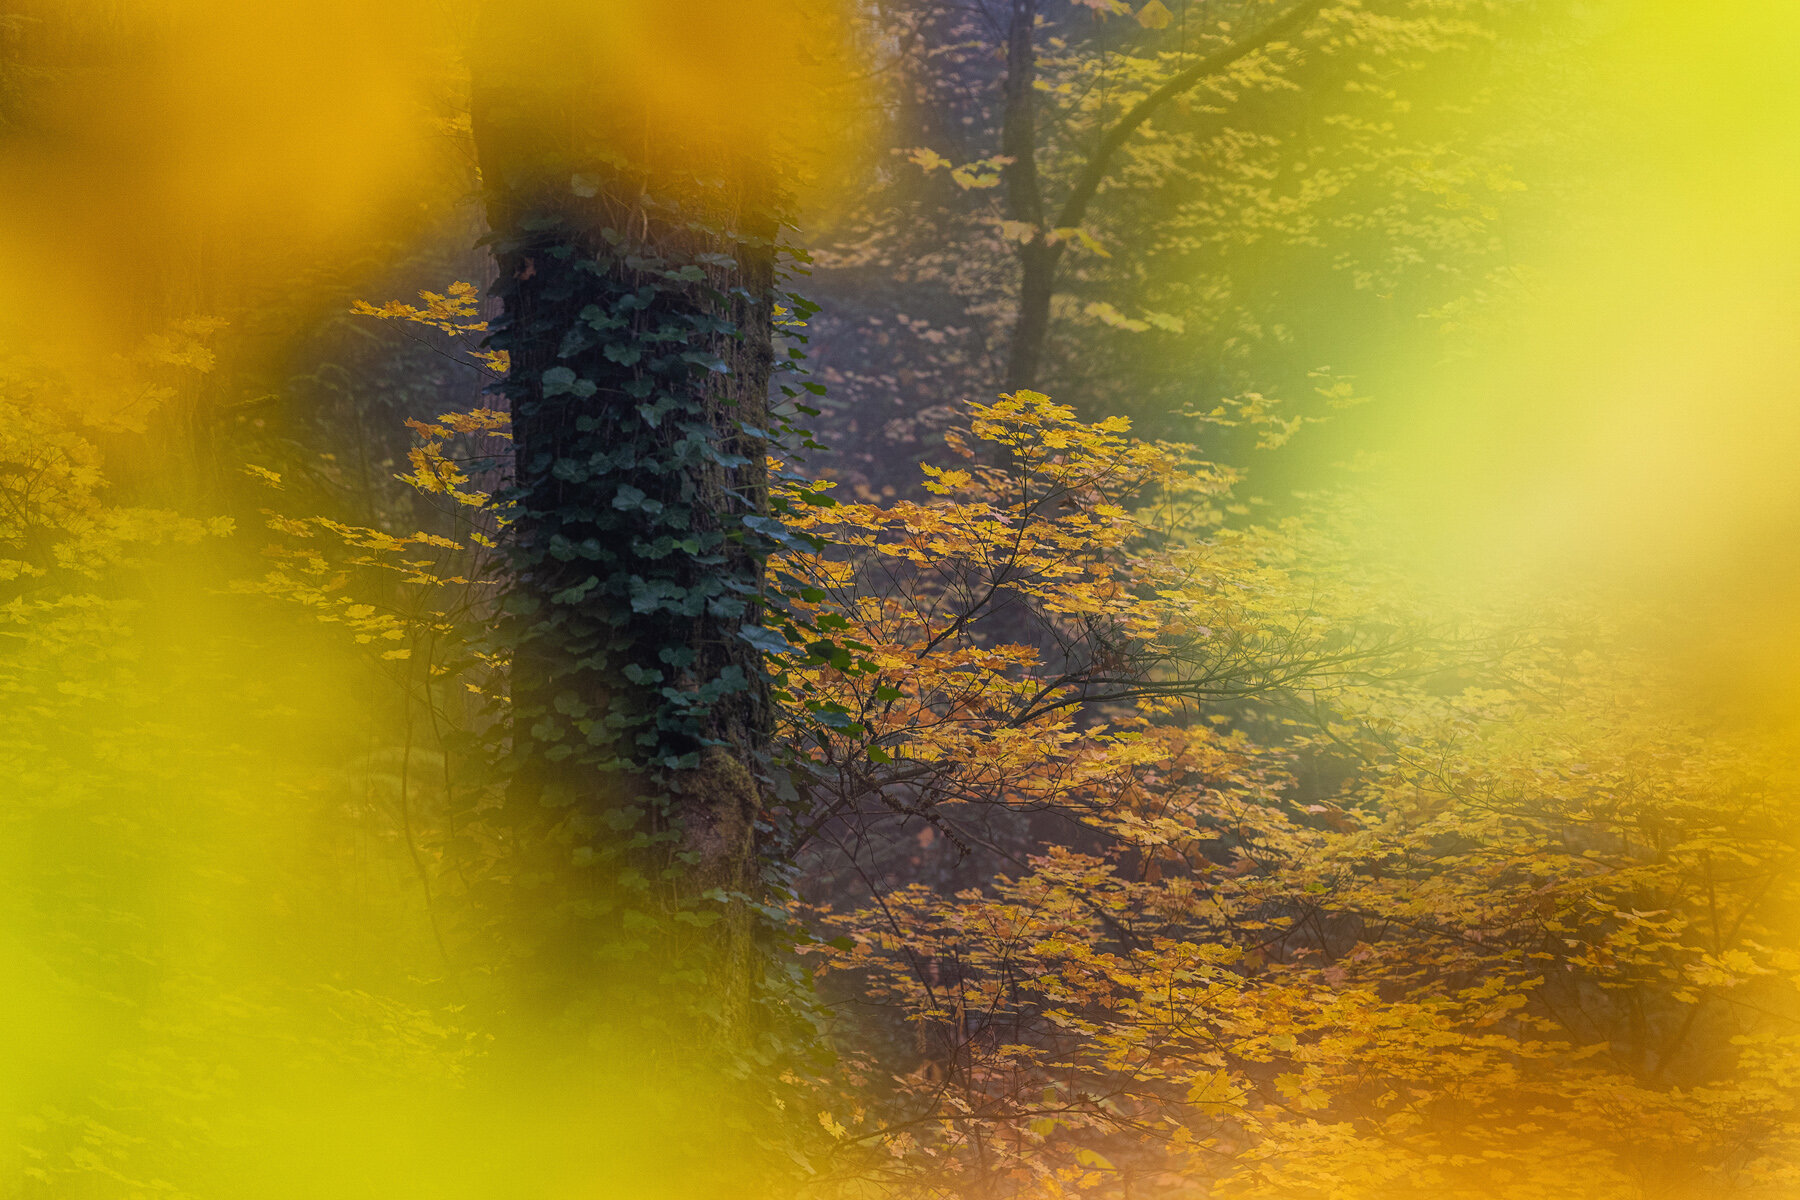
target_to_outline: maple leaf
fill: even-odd
[[[941,168],[953,167],[952,162],[935,151],[925,146],[908,151],[908,160],[928,173]]]

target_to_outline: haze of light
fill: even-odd
[[[1579,589],[1651,620],[1655,648],[1693,671],[1696,702],[1752,720],[1786,719],[1800,695],[1793,682],[1800,649],[1791,615],[1800,584],[1800,486],[1794,465],[1800,444],[1796,329],[1800,329],[1800,162],[1791,151],[1800,102],[1795,86],[1800,12],[1785,4],[1750,2],[1719,5],[1621,4],[1589,12],[1603,34],[1583,88],[1594,107],[1565,115],[1584,130],[1582,159],[1567,166],[1571,200],[1546,230],[1521,231],[1520,296],[1495,329],[1452,362],[1417,363],[1411,397],[1384,416],[1369,448],[1384,456],[1390,504],[1384,526],[1423,557],[1419,569],[1466,579],[1477,589],[1520,585],[1549,594]]]
[[[207,530],[196,530],[149,594],[117,594],[55,614],[52,634],[13,655],[14,678],[59,698],[55,707],[14,697],[6,869],[26,885],[0,911],[0,959],[9,980],[0,1021],[0,1104],[8,1118],[49,1105],[71,1118],[3,1151],[28,1178],[42,1145],[72,1143],[107,1161],[106,1110],[154,1105],[176,1090],[198,1100],[160,1129],[172,1174],[197,1144],[228,1146],[213,1173],[244,1196],[492,1196],[497,1182],[468,1148],[485,1138],[483,1160],[538,1169],[519,1195],[624,1195],[619,1148],[583,1134],[617,1124],[623,1100],[600,1089],[503,1090],[465,1103],[438,1098],[477,1050],[447,1010],[384,1003],[382,986],[439,970],[401,852],[355,814],[402,802],[399,764],[370,748],[368,684],[323,641],[250,620],[215,596]],[[1800,113],[1792,48],[1800,44],[1800,11],[1769,3],[1623,6],[1593,88],[1611,147],[1561,234],[1537,239],[1528,267],[1531,299],[1503,336],[1449,365],[1421,365],[1416,394],[1379,438],[1397,507],[1385,519],[1435,569],[1481,581],[1520,576],[1549,589],[1595,582],[1679,608],[1690,620],[1673,646],[1721,698],[1757,715],[1799,703],[1800,640],[1787,617],[1800,577],[1794,334],[1800,314],[1800,169],[1789,147]],[[52,82],[24,132],[7,131],[0,219],[0,313],[13,359],[76,379],[83,395],[128,384],[99,368],[171,317],[229,310],[320,259],[370,255],[456,185],[444,160],[458,85],[452,50],[467,15],[438,4],[93,4],[64,0],[17,11],[61,30],[89,66],[126,69]],[[757,73],[722,76],[636,52],[625,57],[643,88],[674,86],[689,117],[759,93]],[[74,945],[92,947],[93,973],[77,981],[51,967]],[[358,1059],[324,1051],[381,1033],[390,1046]],[[122,1195],[166,1190],[159,1176],[121,1181]],[[323,876],[325,861],[361,861],[355,877]]]
[[[678,1154],[708,1152],[686,1126],[709,1124],[691,1086],[631,1074],[628,1046],[594,1047],[598,1070],[563,1076],[519,1038],[511,1058],[468,1071],[488,1042],[459,1021],[469,969],[439,953],[404,837],[409,806],[441,803],[442,749],[400,729],[391,678],[374,678],[337,636],[295,632],[293,616],[228,592],[233,578],[254,577],[263,524],[236,462],[207,461],[218,394],[282,376],[290,345],[396,256],[441,233],[441,222],[474,188],[461,49],[475,27],[474,5],[413,3],[23,0],[0,20],[0,404],[8,462],[49,461],[41,519],[57,539],[41,545],[0,517],[0,695],[9,723],[0,745],[7,899],[0,903],[0,1172],[41,1194],[401,1197],[638,1195]],[[639,87],[670,98],[673,121],[692,120],[704,102],[774,119],[765,78],[792,23],[788,6],[723,5],[671,40],[671,8],[643,4],[581,7],[582,22],[733,56],[736,72],[615,38],[604,43]],[[52,569],[80,582],[48,598],[31,585]],[[193,503],[236,516],[189,522],[173,510]]]

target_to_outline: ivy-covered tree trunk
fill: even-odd
[[[473,119],[502,306],[490,342],[511,356],[503,391],[511,409],[516,455],[506,636],[513,659],[511,799],[515,826],[584,878],[539,957],[620,982],[606,1002],[678,1026],[677,1053],[742,1039],[757,967],[749,905],[758,889],[758,814],[771,737],[770,697],[759,652],[739,632],[756,620],[763,584],[767,487],[763,435],[773,354],[776,193],[754,131],[683,117],[623,88],[606,69],[610,20],[562,3],[490,3],[476,46]]]

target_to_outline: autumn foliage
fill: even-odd
[[[0,14],[0,971],[0,1200],[1074,1200],[1792,1200],[1800,1191],[1800,707],[1791,338],[1799,176],[1777,148],[1800,118],[1781,47],[1800,45],[1800,7],[1510,0],[951,0],[240,5],[19,0]]]
[[[835,1056],[816,1076],[785,1070],[772,1096],[802,1123],[791,1153],[821,1195],[1184,1195],[1197,1185],[1244,1197],[1779,1195],[1790,1185],[1799,961],[1784,914],[1794,901],[1788,759],[1766,738],[1702,724],[1628,643],[1625,625],[1579,607],[1497,599],[1454,611],[1350,551],[1346,529],[1324,518],[1259,525],[1232,498],[1233,476],[1181,445],[1136,443],[1120,418],[1089,425],[1040,394],[1027,392],[972,406],[950,445],[964,466],[926,469],[920,501],[833,501],[829,484],[788,473],[797,539],[772,568],[794,599],[784,616],[825,641],[774,657],[798,792],[770,817],[802,863],[797,898]],[[337,571],[315,591],[294,591],[293,549],[262,587],[303,600],[388,659],[429,643],[443,688],[479,662],[453,651],[486,534],[391,536],[277,518],[275,528]],[[421,427],[412,484],[455,503],[469,482],[455,449],[504,430],[480,412]],[[433,881],[501,869],[476,819],[455,844],[425,830]],[[353,604],[350,567],[398,572],[407,600]]]
[[[796,792],[768,817],[800,864],[788,917],[800,925],[832,1057],[771,1069],[769,1094],[793,1120],[784,1157],[819,1195],[1182,1195],[1197,1186],[1244,1197],[1783,1195],[1794,1183],[1796,1056],[1792,763],[1779,740],[1700,718],[1633,642],[1635,625],[1576,604],[1496,598],[1454,609],[1350,547],[1346,521],[1296,518],[1264,525],[1233,498],[1234,477],[1185,446],[1135,442],[1121,419],[1090,423],[1027,391],[971,407],[950,445],[961,467],[926,469],[921,500],[833,500],[830,484],[784,470],[795,540],[771,568],[791,599],[769,622]],[[232,589],[301,607],[391,683],[407,715],[396,806],[369,811],[406,846],[403,864],[430,897],[430,938],[470,988],[470,961],[497,963],[493,906],[517,868],[478,746],[502,726],[505,664],[485,641],[504,514],[486,499],[506,468],[505,417],[482,410],[418,423],[408,479],[432,528],[392,533],[299,511],[279,474],[252,467],[267,500],[264,564]],[[127,581],[229,527],[108,505],[96,440],[121,419],[116,390],[84,399],[67,378],[17,363],[6,377],[6,675],[23,783],[40,824],[70,810],[67,731],[86,730],[114,761],[149,761],[155,713],[128,703],[146,610]],[[480,1043],[476,1015],[425,985],[401,1059],[448,1053],[440,1079],[455,1087]],[[39,1112],[32,1170],[52,1180],[142,1159],[127,1140],[97,1159],[61,1149],[63,1122],[96,1118]],[[151,1033],[132,1085],[153,1094],[185,1086],[155,1063],[172,1033]],[[198,775],[187,757],[188,785],[242,796],[225,759]],[[388,1013],[360,1034],[372,1053],[403,1029]],[[114,655],[99,675],[73,665],[76,650]],[[176,372],[207,366],[194,341]]]

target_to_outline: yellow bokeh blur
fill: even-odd
[[[49,1159],[112,1164],[119,1123],[169,1140],[133,1162],[166,1160],[242,1197],[626,1197],[657,1193],[647,1174],[691,1133],[656,1108],[692,1091],[619,1073],[564,1078],[516,1060],[473,1085],[457,1073],[484,1048],[462,1027],[393,813],[406,796],[369,732],[392,733],[358,658],[222,592],[207,558],[211,530],[172,550],[156,539],[151,576],[33,618],[45,640],[8,653],[12,731],[4,868],[27,886],[0,910],[0,1119],[34,1121],[0,1161],[44,1182],[43,1195],[181,1194],[161,1175],[116,1179],[115,1191],[56,1192]],[[1800,720],[1800,243],[1800,6],[1773,0],[1706,5],[1640,0],[1597,10],[1600,56],[1588,64],[1594,148],[1560,221],[1521,251],[1522,298],[1502,325],[1453,361],[1411,364],[1409,395],[1358,435],[1381,459],[1375,521],[1413,569],[1457,579],[1470,589],[1595,590],[1647,615],[1662,648],[1694,678],[1696,701],[1752,719]],[[14,5],[6,30],[35,71],[14,121],[0,128],[0,330],[9,350],[60,362],[72,378],[185,315],[231,313],[293,288],[320,262],[375,261],[471,187],[460,51],[477,22],[473,4],[422,0],[33,0]],[[847,120],[794,83],[806,71],[839,76],[830,6],[719,0],[530,4],[591,33],[609,87],[641,97],[672,126],[711,133],[718,113],[821,155],[842,154]],[[143,1116],[174,1095],[190,1107],[162,1124]],[[410,1007],[378,998],[387,986],[422,998]],[[54,1128],[29,1115],[48,1107],[68,1119]]]
[[[1414,555],[1414,569],[1466,579],[1475,590],[1513,587],[1604,596],[1621,611],[1653,612],[1659,649],[1694,670],[1698,698],[1764,719],[1800,704],[1800,629],[1790,617],[1800,593],[1800,249],[1800,158],[1792,150],[1800,116],[1800,8],[1773,0],[1701,5],[1647,0],[1588,9],[1594,39],[1580,92],[1592,106],[1566,115],[1582,133],[1583,159],[1563,168],[1564,204],[1543,229],[1527,231],[1515,263],[1522,286],[1498,325],[1454,361],[1412,363],[1408,394],[1357,447],[1380,455],[1387,503],[1379,524]],[[1506,121],[1514,109],[1499,102],[1493,119]]]
[[[454,102],[454,30],[443,28],[444,6],[432,3],[275,2],[23,0],[9,17],[7,47],[18,86],[0,133],[7,185],[0,197],[0,313],[19,338],[68,347],[68,354],[122,349],[173,316],[223,313],[280,290],[323,262],[354,262],[382,238],[405,234],[445,179],[433,160],[443,153],[437,120]]]
[[[247,399],[208,371],[253,353],[277,368],[308,328],[270,329],[268,313],[348,306],[340,290],[443,231],[442,212],[457,207],[468,243],[475,187],[465,59],[478,5],[437,0],[19,0],[0,15],[0,398],[4,481],[51,460],[42,511],[0,513],[0,865],[9,883],[0,918],[0,1172],[37,1195],[435,1198],[717,1195],[741,1164],[726,1135],[695,1140],[693,1127],[725,1128],[731,1097],[683,1063],[645,1065],[638,1045],[591,1044],[565,1026],[494,1049],[490,1030],[512,1019],[490,963],[449,961],[435,936],[408,807],[445,804],[442,748],[402,718],[405,694],[337,631],[230,585],[257,577],[261,514],[199,520],[154,506],[186,494],[187,397],[210,388],[215,411]],[[711,105],[769,123],[788,102],[771,86],[801,10],[788,6],[569,5],[598,31],[614,81],[677,100],[666,111],[689,120]],[[485,987],[485,1024],[468,1015]],[[203,464],[230,479],[242,463]]]

